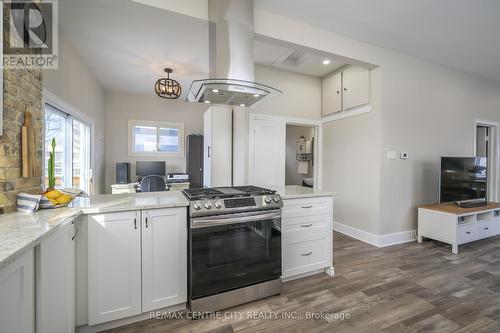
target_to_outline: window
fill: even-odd
[[[56,140],[55,154],[55,170],[56,188],[78,188],[90,194],[91,190],[90,141],[90,125],[46,103],[44,115],[45,116],[44,175],[44,181],[45,187],[48,187],[48,171],[47,166],[50,155],[52,138]]]
[[[147,121],[129,120],[129,155],[134,156],[160,155],[181,157],[185,154],[183,150],[184,144],[184,125],[180,123],[154,122]]]

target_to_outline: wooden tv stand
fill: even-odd
[[[452,245],[452,253],[458,254],[458,246],[467,243],[477,240],[486,238],[500,234],[500,203],[496,202],[490,202],[486,206],[469,208],[461,208],[454,204],[444,204],[424,205],[418,207],[418,242],[421,243],[424,237],[444,242]]]

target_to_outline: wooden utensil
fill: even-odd
[[[32,124],[32,115],[30,111],[25,111],[24,122],[21,133],[22,139],[22,177],[33,177],[36,171],[35,168],[35,143],[34,130]]]

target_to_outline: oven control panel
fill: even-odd
[[[224,203],[224,204],[226,208],[230,208],[247,207],[251,207],[256,206],[256,203],[255,198],[251,197],[247,198],[226,199],[225,198]]]
[[[246,197],[242,197],[219,199],[207,199],[190,202],[190,216],[211,215],[249,211],[267,209],[281,208],[283,205],[281,198],[278,194],[273,195],[256,196]]]

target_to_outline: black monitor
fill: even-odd
[[[136,164],[136,175],[140,177],[143,177],[151,175],[159,175],[163,176],[166,174],[165,169],[166,169],[166,165],[165,161],[137,161]]]

